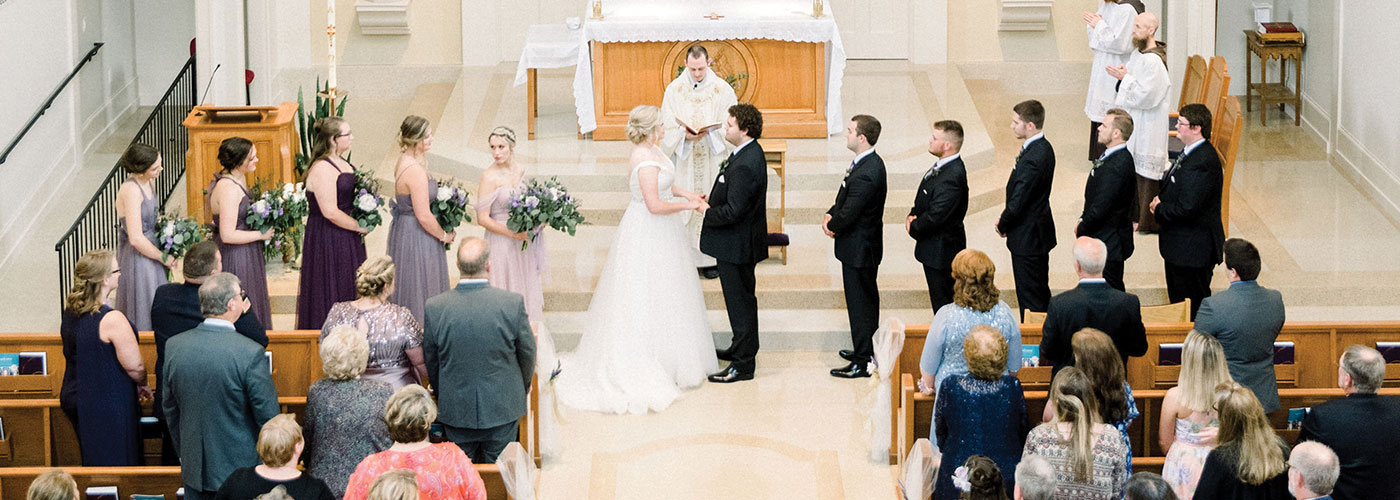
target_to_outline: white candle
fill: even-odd
[[[328,85],[330,89],[336,88],[336,58],[335,35],[335,27],[336,23],[335,14],[335,0],[328,0],[328,26],[327,30],[329,38],[328,53],[329,70]]]

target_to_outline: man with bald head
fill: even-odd
[[[1138,132],[1127,138],[1127,146],[1133,157],[1137,176],[1137,205],[1134,217],[1140,231],[1156,232],[1157,224],[1148,209],[1149,202],[1160,190],[1159,183],[1168,165],[1167,151],[1169,116],[1172,110],[1170,97],[1171,83],[1165,62],[1166,56],[1165,45],[1154,40],[1160,22],[1154,13],[1142,13],[1136,17],[1132,34],[1135,50],[1126,64],[1106,67],[1105,71],[1118,82],[1113,106],[1127,110]]]
[[[1400,448],[1400,397],[1377,395],[1384,380],[1386,367],[1385,359],[1376,349],[1362,345],[1350,345],[1339,359],[1338,384],[1347,396],[1312,407],[1303,420],[1298,441],[1318,441],[1336,453],[1340,463],[1340,474],[1331,495],[1338,500],[1400,498],[1400,460],[1396,460],[1396,450]]]
[[[457,264],[462,277],[456,287],[426,301],[424,317],[423,354],[431,383],[438,396],[438,421],[443,425],[446,438],[461,447],[474,463],[494,463],[501,451],[518,436],[518,421],[527,411],[527,397],[535,366],[535,341],[520,294],[489,286],[489,248],[483,238],[467,237],[460,241]]]
[[[1065,367],[1075,365],[1071,341],[1074,334],[1084,328],[1095,328],[1111,336],[1125,366],[1129,356],[1142,356],[1148,348],[1140,311],[1140,301],[1136,296],[1111,288],[1102,277],[1108,251],[1103,242],[1092,237],[1080,237],[1075,242],[1073,250],[1076,272],[1080,278],[1079,286],[1051,298],[1043,327],[1040,347],[1041,365],[1053,365],[1052,377]]]

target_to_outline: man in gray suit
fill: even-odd
[[[493,463],[506,446],[517,439],[519,419],[527,413],[527,397],[535,365],[535,341],[520,294],[491,287],[487,279],[489,271],[489,248],[481,238],[469,237],[461,241],[457,257],[462,278],[455,288],[429,299],[425,305],[423,352],[431,384],[437,391],[439,412],[438,422],[442,424],[447,438],[461,447],[474,463]]]
[[[236,469],[258,465],[260,461],[256,445],[261,426],[280,412],[275,389],[262,345],[236,332],[234,322],[250,307],[237,277],[229,273],[220,273],[206,279],[198,290],[200,308],[205,320],[193,329],[174,336],[167,342],[162,384],[163,392],[162,406],[169,431],[181,461],[182,480],[187,500],[212,499],[228,475]]]
[[[1220,341],[1225,353],[1230,374],[1235,381],[1253,391],[1267,412],[1271,413],[1280,409],[1274,366],[1274,345],[1285,319],[1285,307],[1279,291],[1262,287],[1255,282],[1261,268],[1260,256],[1254,245],[1244,239],[1232,238],[1224,243],[1224,260],[1231,282],[1229,289],[1206,298],[1201,303],[1194,327],[1198,331],[1215,337]]]

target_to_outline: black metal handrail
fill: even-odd
[[[185,172],[188,137],[182,123],[197,103],[195,59],[192,55],[188,60],[131,142],[150,145],[160,151],[164,170],[154,181],[154,194],[158,201],[158,211],[163,212],[166,204]],[[55,245],[55,251],[59,253],[60,298],[66,295],[72,283],[73,267],[78,257],[91,250],[101,248],[115,248],[118,243],[118,217],[115,207],[116,195],[126,176],[118,163],[108,173],[97,192],[92,196],[75,221]]]
[[[0,164],[4,163],[10,154],[27,134],[43,114],[48,110],[59,95],[77,74],[97,53],[105,44],[97,41],[89,52],[79,61],[68,75],[49,96],[29,120],[16,136],[0,154]]]

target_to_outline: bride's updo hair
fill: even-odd
[[[640,105],[630,110],[626,133],[628,140],[635,144],[639,144],[647,140],[661,124],[659,107],[648,105]]]

